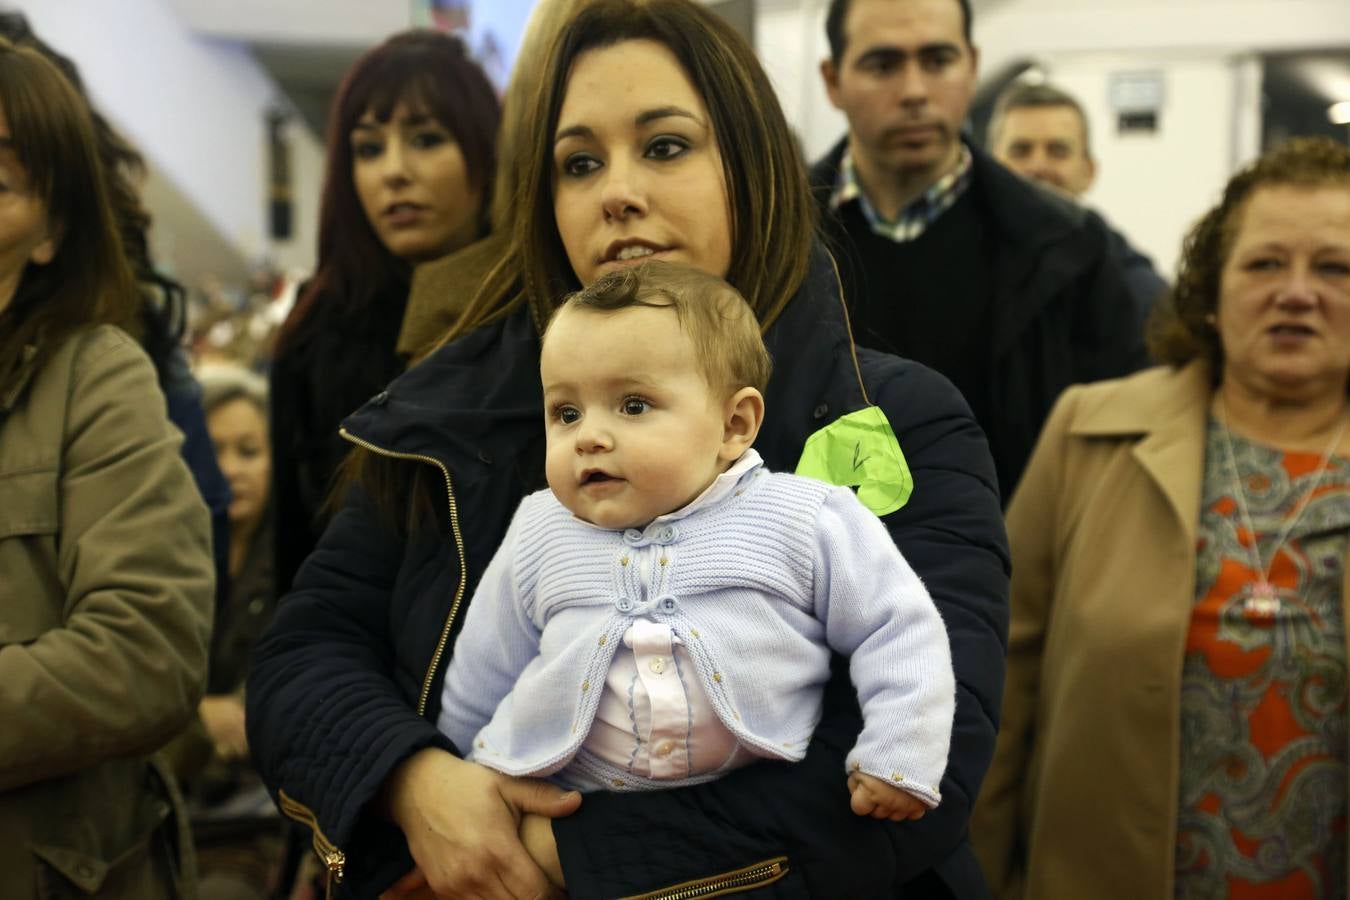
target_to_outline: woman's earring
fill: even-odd
[[[1211,312],[1204,315],[1204,322],[1212,328],[1217,328],[1217,318],[1216,314]]]

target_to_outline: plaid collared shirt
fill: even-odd
[[[862,191],[850,150],[846,148],[839,166],[839,175],[829,203],[832,212],[845,204],[857,200],[873,232],[896,242],[904,242],[916,239],[962,196],[971,182],[972,155],[963,142],[957,166],[904,208],[895,221],[886,220],[878,213]]]

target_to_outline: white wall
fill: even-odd
[[[294,183],[295,238],[281,245],[267,239],[265,111],[280,98],[275,86],[246,50],[236,44],[200,38],[187,29],[166,0],[11,0],[46,41],[76,61],[95,104],[145,155],[155,171],[193,204],[205,220],[244,260],[272,256],[289,267],[309,268],[312,262],[318,194],[317,182],[322,150],[317,138],[302,127],[291,128]]]
[[[755,35],[756,51],[777,91],[789,123],[800,137],[808,161],[813,161],[823,155],[846,132],[847,124],[844,116],[829,104],[819,72],[819,62],[828,56],[828,44],[823,33],[827,0],[760,0],[756,10]]]
[[[984,70],[990,72],[1017,58],[1088,52],[1157,52],[1172,51],[1235,54],[1301,49],[1350,48],[1350,3],[1345,0],[1091,0],[1005,0],[975,19],[975,39],[980,48]]]
[[[170,0],[170,4],[184,23],[193,30],[218,36],[264,43],[367,46],[376,43],[388,34],[408,28],[412,22],[412,3],[408,0]],[[40,0],[40,2],[70,2],[70,0]]]

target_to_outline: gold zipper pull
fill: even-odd
[[[325,893],[326,900],[332,900],[333,886],[342,883],[345,872],[345,855],[339,851],[334,851],[323,855],[323,859],[328,871]]]
[[[313,836],[313,846],[316,853],[323,862],[328,871],[325,889],[325,897],[331,900],[333,885],[342,883],[345,873],[346,855],[329,841],[319,828],[316,815],[310,808],[288,796],[284,790],[278,790],[278,797],[281,810],[285,815],[311,829]]]

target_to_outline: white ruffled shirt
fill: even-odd
[[[653,779],[678,779],[744,765],[757,758],[723,725],[695,673],[688,652],[668,624],[641,617],[623,633],[624,650],[616,653],[607,675],[595,720],[582,748],[616,767]],[[657,518],[653,524],[676,521],[725,498],[748,472],[762,465],[760,454],[751,448],[685,507]],[[653,545],[636,550],[643,584],[650,588],[653,568],[663,548]]]

